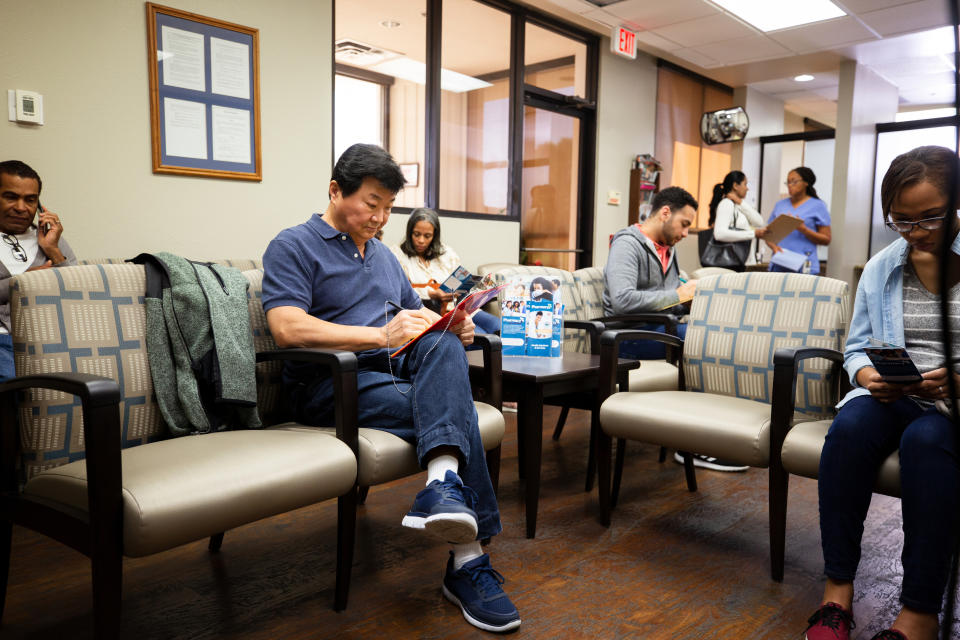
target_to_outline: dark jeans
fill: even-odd
[[[472,318],[476,328],[476,333],[489,334],[499,334],[501,327],[500,318],[482,310],[478,310]]]
[[[12,336],[8,333],[0,334],[0,381],[15,377],[15,372],[13,352]]]
[[[662,343],[650,340],[635,340],[633,341],[625,341],[621,343],[619,354],[621,358],[626,358],[646,360],[656,359],[663,360],[666,354],[666,346]],[[662,333],[666,333],[665,325],[655,325],[651,324],[635,328],[645,330],[656,331]],[[682,339],[685,337],[687,325],[686,323],[677,324],[677,336]]]
[[[424,337],[400,357],[389,360],[383,350],[370,354],[358,354],[358,416],[360,426],[385,430],[415,444],[421,465],[425,468],[428,454],[437,447],[452,446],[460,451],[459,474],[464,483],[477,493],[478,539],[490,537],[501,531],[498,506],[486,465],[485,453],[480,436],[476,411],[473,403],[465,351],[458,338],[454,334],[434,332]],[[296,385],[289,390],[298,422],[314,425],[331,424],[333,417],[332,382],[324,377],[306,385]]]
[[[840,410],[828,432],[820,460],[819,479],[820,523],[826,575],[834,580],[853,581],[860,558],[860,547],[864,524],[879,467],[888,455],[899,448],[904,544],[901,558],[904,572],[900,599],[903,604],[917,610],[932,613],[939,613],[948,576],[954,540],[958,532],[957,512],[960,505],[960,468],[958,464],[955,426],[935,409],[924,410],[906,397],[886,405],[867,395],[849,400]]]

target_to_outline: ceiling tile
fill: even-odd
[[[913,89],[900,91],[900,96],[901,102],[920,105],[943,104],[953,103],[954,97],[954,85],[951,83],[947,85],[929,86]]]
[[[920,1],[880,10],[865,12],[857,15],[869,26],[885,36],[907,33],[923,29],[927,29],[950,24],[946,3],[941,0],[920,0]]]
[[[736,64],[757,61],[766,59],[792,55],[790,51],[767,37],[759,35],[752,35],[746,37],[694,47],[693,49],[701,54],[714,59],[723,65]]]
[[[717,67],[722,65],[722,63],[691,48],[671,50],[672,54],[694,64],[707,69]]]
[[[871,66],[876,72],[900,85],[899,80],[922,77],[934,74],[941,74],[952,75],[953,63],[944,55],[917,58],[908,57],[897,60],[885,61]]]
[[[819,72],[815,74],[814,80],[801,83],[796,81],[791,77],[755,83],[751,83],[749,86],[765,93],[772,95],[777,95],[788,94],[796,92],[812,92],[822,88],[835,87],[839,84],[839,78],[837,72]]]
[[[911,3],[916,0],[841,0],[840,4],[847,10],[856,14],[888,8]]]
[[[854,57],[862,64],[873,66],[889,61],[895,61],[905,58],[914,58],[946,54],[952,57],[954,46],[951,26],[945,26],[906,35],[898,36],[855,46]]]
[[[627,0],[605,7],[607,12],[635,24],[644,29],[655,29],[663,26],[719,13],[718,9],[703,0],[672,0],[665,2],[650,0]]]
[[[900,77],[896,83],[899,89],[903,91],[912,91],[928,87],[936,87],[946,85],[953,86],[954,77],[952,72],[941,72],[910,76]]]
[[[644,44],[666,51],[671,52],[676,49],[680,48],[678,44],[660,36],[656,32],[650,31],[642,31],[637,34],[638,43]]]
[[[582,13],[583,17],[584,17],[607,26],[609,27],[620,26],[624,21],[617,17],[601,9],[596,9]]]
[[[725,14],[716,14],[711,16],[686,21],[662,27],[655,30],[657,34],[686,47],[691,47],[753,35],[757,33],[754,29]]]
[[[876,40],[874,34],[853,17],[844,17],[766,34],[772,39],[796,53],[807,53],[834,47]]]

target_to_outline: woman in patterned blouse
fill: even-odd
[[[424,305],[440,313],[453,299],[453,294],[439,290],[439,283],[444,281],[461,264],[459,256],[453,249],[441,243],[439,216],[434,210],[427,208],[419,208],[412,211],[407,223],[405,238],[401,244],[392,246],[391,250],[398,260],[404,272],[419,295]],[[480,310],[472,317],[478,332],[490,334],[500,332],[500,319],[489,313]]]

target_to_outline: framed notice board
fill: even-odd
[[[258,30],[146,2],[147,11],[153,172],[261,181]]]

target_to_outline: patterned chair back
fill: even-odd
[[[578,288],[571,272],[551,267],[528,265],[511,265],[493,273],[494,280],[498,285],[507,282],[516,276],[535,276],[539,275],[552,279],[559,279],[561,288],[564,307],[564,320],[585,320],[584,311]],[[564,351],[569,351],[586,353],[590,352],[589,338],[587,332],[564,328]],[[499,305],[502,301],[502,294],[497,301]]]
[[[258,399],[258,409],[263,424],[274,424],[287,418],[283,411],[282,392],[282,362],[265,362],[256,364],[256,372]],[[278,349],[270,333],[262,305],[262,292],[263,272],[262,267],[242,272],[249,282],[247,294],[254,348],[256,353]]]
[[[260,260],[243,258],[235,258],[233,259],[215,259],[210,262],[236,268],[242,271],[261,268],[262,264]],[[127,260],[123,258],[95,258],[89,259],[78,260],[78,264],[82,265],[105,264],[124,264]]]
[[[121,393],[122,447],[131,447],[167,437],[167,429],[154,398],[145,340],[145,270],[141,265],[108,263],[33,271],[14,277],[11,282],[10,296],[15,366],[18,375],[70,372],[88,373],[113,379],[119,383]],[[41,471],[83,458],[85,454],[80,400],[72,395],[52,390],[30,390],[22,396],[19,406],[22,469],[26,480]]]
[[[168,431],[154,397],[145,338],[146,320],[144,300],[145,273],[142,265],[100,263],[90,265],[33,271],[12,278],[10,296],[15,365],[18,375],[64,372],[88,373],[113,379],[120,384],[121,398],[122,446],[126,448],[168,438]],[[19,404],[23,481],[44,470],[85,457],[80,400],[71,395],[51,390],[29,390]],[[261,301],[262,269],[244,272],[250,282],[248,296],[255,351],[277,348],[267,329]],[[280,404],[280,363],[257,364],[258,406],[262,417],[275,415]]]
[[[687,390],[746,398],[768,403],[772,401],[773,357],[776,350],[784,347],[807,346],[823,347],[843,351],[845,341],[849,287],[847,283],[836,279],[799,274],[753,272],[710,276],[699,281],[688,322],[683,361]],[[796,393],[796,411],[810,415],[821,416],[831,415],[834,401],[830,390],[835,386],[828,359],[807,359],[800,364]]]
[[[604,271],[602,267],[589,267],[574,271],[573,276],[579,292],[583,309],[583,320],[588,320],[604,316],[603,305],[604,277]]]

